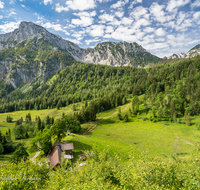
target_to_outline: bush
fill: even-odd
[[[15,147],[14,147],[12,142],[8,143],[5,143],[7,144],[3,145],[4,150],[4,154],[14,152],[15,151]]]
[[[26,161],[28,159],[29,155],[26,150],[24,146],[20,146],[12,155],[10,159],[10,162],[17,164],[17,163],[22,161],[22,160]]]
[[[118,113],[117,116],[119,120],[122,120],[122,117],[120,113]]]
[[[6,122],[7,121],[8,122],[12,122],[13,118],[11,116],[7,116]]]
[[[128,122],[128,115],[126,113],[124,117],[124,122]]]

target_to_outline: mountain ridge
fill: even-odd
[[[18,88],[20,85],[24,85],[28,83],[34,83],[39,80],[43,84],[49,77],[55,74],[57,70],[61,70],[68,66],[72,65],[76,61],[80,61],[84,63],[91,63],[115,66],[140,65],[145,65],[149,63],[156,63],[161,59],[149,53],[141,46],[136,43],[118,42],[105,42],[98,44],[94,49],[90,48],[84,49],[73,43],[64,39],[57,35],[51,33],[43,27],[30,22],[20,22],[19,28],[9,33],[0,35],[0,68],[2,72],[0,72],[0,79],[9,82],[14,88]]]

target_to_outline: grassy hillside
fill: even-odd
[[[94,145],[100,150],[109,149],[111,154],[118,153],[125,161],[131,146],[135,147],[139,152],[149,156],[150,157],[170,157],[176,153],[183,156],[196,150],[199,146],[200,132],[194,124],[200,122],[200,117],[192,117],[192,126],[187,126],[186,124],[172,123],[164,121],[155,123],[148,120],[150,116],[143,113],[138,117],[131,114],[127,111],[131,108],[131,103],[120,106],[123,117],[127,112],[129,116],[128,122],[120,121],[117,116],[118,110],[119,107],[103,112],[97,114],[97,121],[82,124],[82,132],[76,135],[87,150],[91,150]],[[63,112],[66,114],[73,113],[72,104],[59,110],[54,109],[44,110],[38,110],[22,111],[0,114],[0,129],[4,134],[9,128],[12,129],[15,124],[5,122],[7,115],[10,115],[15,121],[21,117],[25,117],[26,114],[30,113],[33,119],[37,116],[40,116],[43,120],[47,115],[55,117],[55,119],[61,118]],[[84,149],[74,136],[68,136],[63,139],[69,142],[73,142],[75,147],[76,156],[84,151]],[[26,142],[27,147],[29,145],[31,138],[20,141]],[[77,111],[82,105],[79,102],[76,106]],[[145,121],[143,120],[143,116],[148,119]]]

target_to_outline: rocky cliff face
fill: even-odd
[[[33,83],[38,80],[44,82],[59,69],[62,69],[68,65],[72,64],[74,59],[85,63],[103,64],[115,66],[137,65],[157,62],[161,59],[153,55],[148,52],[136,43],[118,42],[120,43],[110,42],[106,42],[99,44],[93,49],[89,48],[84,50],[75,44],[49,32],[46,29],[31,22],[21,22],[19,28],[9,33],[0,35],[0,80],[5,80],[11,83],[16,88],[22,84]]]
[[[103,42],[105,43],[98,44],[95,48],[88,51],[88,52],[83,59],[84,62],[89,63],[101,64],[106,65],[119,66],[124,65],[122,66],[132,65],[143,62],[147,63],[145,59],[147,59],[148,56],[155,59],[155,62],[159,60],[160,59],[155,56],[154,56],[149,53],[141,46],[140,46],[136,43],[118,42],[120,43],[110,42]],[[149,62],[153,62],[153,60],[149,60]]]

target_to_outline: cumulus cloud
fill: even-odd
[[[17,28],[18,28],[21,21],[17,21],[19,22],[11,22],[0,25],[0,29],[3,33],[7,33],[12,31]]]
[[[104,31],[105,25],[92,25],[92,26],[87,28],[87,32],[93,37],[102,36],[104,35]]]
[[[75,25],[81,26],[84,27],[88,26],[92,24],[93,24],[93,20],[94,20],[92,17],[96,16],[96,11],[91,11],[93,12],[88,13],[90,12],[85,12],[75,13],[73,14],[79,17],[81,18],[79,19],[72,19],[71,23]]]
[[[65,40],[72,42],[76,44],[82,44],[79,40],[70,38],[65,38]]]
[[[142,30],[146,33],[151,33],[155,31],[155,29],[151,27],[147,27]]]
[[[123,0],[125,1],[120,0],[116,3],[111,5],[110,8],[113,9],[121,8],[122,7],[130,1],[128,0]]]
[[[191,4],[192,9],[193,8],[200,7],[200,0],[197,0]]]
[[[44,0],[44,4],[47,5],[48,3],[52,4],[53,2],[53,0]]]
[[[78,31],[80,32],[76,32],[71,35],[76,38],[76,39],[80,41],[81,40],[83,39],[83,35],[86,33],[83,31]]]
[[[154,2],[149,9],[151,14],[154,16],[155,20],[156,20],[162,23],[166,21],[165,12],[162,10],[166,7],[163,5],[159,5],[158,3]]]
[[[185,19],[183,23],[182,21],[182,24],[178,26],[177,24],[175,27],[176,31],[184,31],[188,30],[188,27],[192,26],[192,20],[190,19]]]
[[[141,6],[137,6],[139,7],[134,8],[130,14],[130,16],[134,17],[137,21],[140,17],[147,15],[148,11],[146,10],[148,9]]]
[[[43,27],[52,29],[56,31],[60,31],[65,33],[66,35],[70,35],[70,33],[63,29],[63,26],[59,24],[55,24],[48,22],[42,25]]]
[[[112,33],[114,31],[114,27],[112,26],[107,26],[105,32],[106,33]]]
[[[200,11],[196,12],[193,14],[193,16],[194,20],[198,20],[200,16]]]
[[[177,25],[180,25],[183,21],[185,19],[186,15],[185,13],[181,11],[181,13],[180,11],[177,19]]]
[[[189,0],[170,0],[167,6],[166,10],[170,12],[174,11],[174,9],[176,9],[189,3],[191,1]]]
[[[129,7],[129,9],[132,9],[135,4],[142,3],[142,0],[136,0],[132,1]]]
[[[82,11],[90,9],[94,9],[96,6],[95,1],[93,0],[80,0],[82,1],[78,0],[68,0],[70,1],[66,1],[66,5],[69,6],[67,7],[73,10],[78,10]]]
[[[69,8],[67,7],[61,6],[59,2],[58,4],[57,2],[55,10],[60,13],[60,12],[65,11],[69,11]]]
[[[104,14],[99,16],[98,18],[100,19],[100,23],[112,22],[114,19],[115,18],[114,15],[109,15],[111,14],[104,13]]]
[[[101,40],[97,38],[96,38],[94,39],[85,40],[86,44],[89,45],[91,43],[95,42],[99,42]]]
[[[150,43],[150,44],[143,46],[146,48],[144,49],[149,49],[153,50],[162,49],[169,47],[169,44],[165,43]]]
[[[116,10],[115,15],[120,18],[123,17],[124,13],[123,11],[117,11]]]
[[[4,2],[0,1],[0,8],[4,9],[2,8],[4,8],[4,4],[6,4]]]
[[[167,33],[162,29],[164,28],[160,28],[156,30],[155,33],[157,36],[163,36]]]
[[[133,23],[133,19],[132,18],[124,17],[121,19],[121,23],[124,25],[131,25]]]

